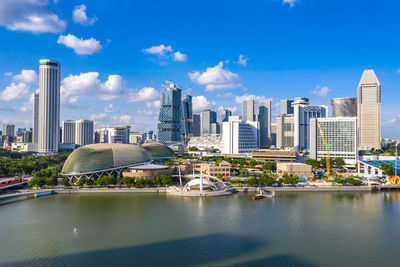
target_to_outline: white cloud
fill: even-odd
[[[103,84],[99,79],[99,72],[90,72],[86,73],[82,73],[78,75],[70,75],[61,81],[61,100],[64,101],[72,96],[83,95],[88,95],[95,96],[103,100],[112,100],[117,98],[121,96],[124,92],[122,88],[122,77],[119,75],[109,75],[107,80]]]
[[[133,122],[132,117],[133,116],[127,114],[123,115],[118,118],[118,122],[125,124],[134,124],[134,120]]]
[[[129,98],[128,97],[128,102],[148,101],[159,99],[160,96],[158,91],[152,87],[145,87],[136,92],[131,92]]]
[[[13,78],[14,81],[26,83],[32,83],[37,81],[38,77],[38,76],[34,70],[23,70],[22,69],[21,74],[15,75]]]
[[[316,95],[320,97],[325,98],[331,90],[331,89],[327,88],[329,87],[323,86],[325,87],[320,87],[318,84],[315,89],[309,92],[312,94]]]
[[[81,55],[91,55],[94,53],[99,52],[102,48],[100,42],[93,38],[87,39],[79,38],[71,34],[67,34],[69,35],[60,35],[57,41],[58,44],[63,44],[67,47],[73,49],[76,54]]]
[[[97,21],[97,17],[94,16],[93,18],[88,18],[86,12],[87,7],[84,4],[75,6],[73,12],[73,20],[76,24],[77,23],[84,25],[92,25]]]
[[[192,98],[192,110],[195,112],[197,112],[205,110],[209,108],[210,107],[210,103],[204,95],[200,95]]]
[[[298,0],[282,0],[282,4],[287,4],[291,7],[293,7],[297,1]]]
[[[222,94],[217,94],[217,97],[220,98],[232,98],[236,96],[232,93],[230,92]]]
[[[223,62],[221,61],[214,67],[209,67],[204,73],[196,72],[190,73],[188,74],[191,80],[196,83],[200,85],[206,85],[206,91],[212,91],[231,88],[236,88],[241,86],[240,82],[241,80],[239,75],[228,70],[223,68]]]
[[[17,84],[13,82],[10,85],[5,88],[5,90],[0,93],[0,99],[4,100],[5,101],[10,101],[16,99],[18,99],[24,96],[29,93],[29,86],[22,82]]]
[[[0,24],[13,31],[22,31],[36,33],[57,33],[62,32],[65,30],[67,23],[48,9],[49,2],[45,0],[0,0]]]
[[[34,94],[31,94],[31,95],[28,102],[23,103],[19,108],[20,111],[23,112],[31,112],[33,110]]]
[[[146,106],[150,108],[152,107],[157,108],[161,107],[160,106],[160,100],[154,100],[156,101],[152,101],[146,102]]]
[[[272,99],[271,100],[273,99],[269,98],[268,98],[264,96],[257,96],[253,94],[247,94],[247,93],[241,96],[237,96],[235,97],[235,101],[237,104],[241,104],[244,100],[251,100],[260,101]]]
[[[93,114],[90,116],[90,120],[95,121],[95,122],[98,121],[105,119],[107,115],[104,113],[100,113],[96,114]]]
[[[233,63],[239,64],[245,66],[247,66],[247,60],[248,62],[249,58],[247,58],[243,55],[241,54],[238,59],[239,60]]]
[[[114,113],[119,112],[119,108],[116,107],[112,104],[110,104],[106,106],[104,110],[104,112],[109,113]]]
[[[167,54],[165,53],[171,52],[173,51],[171,46],[166,46],[163,44],[162,44],[158,46],[153,46],[149,48],[141,50],[145,53],[153,54],[161,56],[165,56]]]
[[[156,114],[154,111],[148,110],[138,110],[137,113],[139,115],[148,116],[152,116]]]
[[[7,76],[12,76],[13,73],[11,72],[5,72],[4,75]]]
[[[174,53],[173,52],[172,57],[174,61],[182,62],[186,62],[188,59],[187,55],[184,54],[179,51],[178,51]]]

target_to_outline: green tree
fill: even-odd
[[[69,180],[65,178],[60,181],[60,185],[66,186],[70,186]]]
[[[286,184],[298,184],[297,178],[293,176],[284,175],[283,178],[283,183]]]
[[[308,165],[311,165],[314,170],[317,170],[319,168],[320,164],[320,162],[318,160],[309,158],[305,160],[304,163]]]
[[[172,177],[169,175],[163,175],[161,179],[162,183],[164,186],[171,183],[172,181]]]
[[[393,172],[393,165],[389,163],[382,163],[380,167],[380,168],[387,176],[391,176]]]
[[[46,183],[46,181],[44,177],[40,177],[36,176],[38,177],[33,177],[30,181],[29,179],[28,185],[31,186],[36,187],[40,187],[40,188],[44,186]]]
[[[340,157],[336,157],[334,160],[335,167],[339,170],[343,169],[344,163],[345,165],[345,160],[344,162],[343,158]]]
[[[252,158],[249,162],[249,166],[252,168],[253,168],[257,165],[257,161],[253,159]]]
[[[125,176],[121,179],[120,183],[121,181],[121,184],[128,186],[132,186],[134,183],[134,178],[132,177]]]
[[[277,167],[277,166],[276,162],[270,161],[266,162],[264,164],[264,169],[267,170],[272,171],[272,172],[276,171]]]

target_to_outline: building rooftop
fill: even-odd
[[[364,70],[364,71],[361,78],[358,86],[360,87],[361,85],[368,84],[375,84],[380,85],[380,83],[374,71],[375,70],[369,69],[368,70]]]

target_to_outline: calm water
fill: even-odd
[[[288,266],[400,266],[400,193],[316,193],[279,193],[277,199],[251,200],[251,194],[242,193],[231,196],[205,199],[172,197],[160,194],[55,195],[0,206],[0,265],[22,265],[41,266],[46,265],[69,266],[129,265],[134,266],[190,266],[194,265],[243,266],[273,265]]]

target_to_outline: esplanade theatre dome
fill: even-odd
[[[61,175],[66,176],[73,176],[77,177],[82,176],[91,176],[91,174],[95,174],[99,176],[117,171],[118,173],[123,169],[129,166],[133,166],[151,162],[152,159],[150,154],[143,148],[139,146],[131,144],[91,144],[79,148],[72,152],[64,164]]]
[[[174,151],[172,149],[165,145],[158,143],[145,143],[141,145],[144,149],[148,151],[151,156],[153,160],[166,160],[171,159],[175,157]]]

